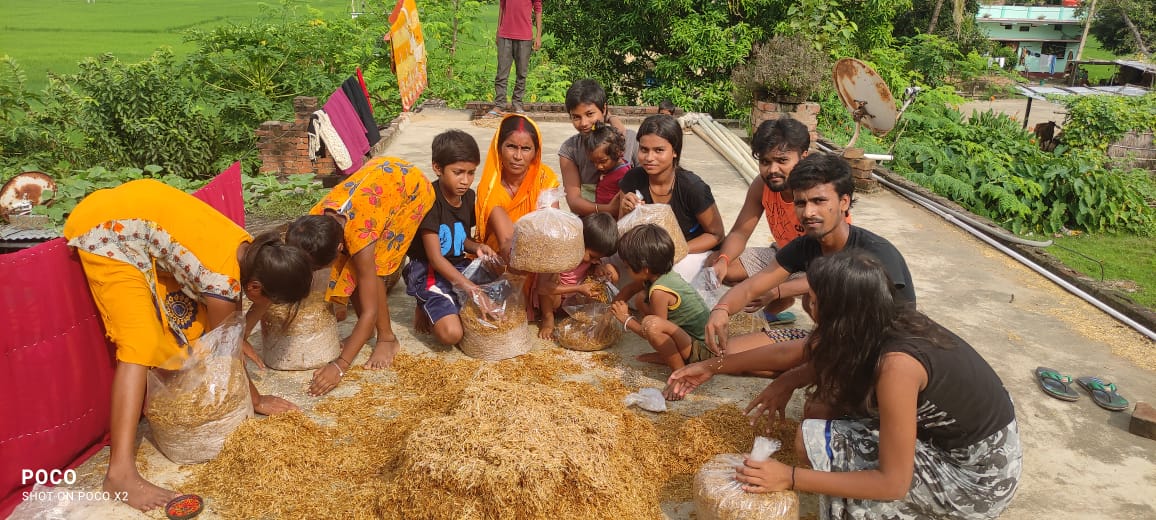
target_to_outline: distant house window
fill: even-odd
[[[1011,30],[1013,28],[1013,24],[1001,24],[1002,28],[1007,30]]]
[[[1056,55],[1059,59],[1063,59],[1067,48],[1066,43],[1044,42],[1042,45],[1041,54],[1047,54]]]
[[[1022,32],[1027,32],[1030,30],[1030,26],[1028,25],[1022,25],[1019,27],[1019,31]]]
[[[1063,27],[1059,24],[1053,24],[1053,29],[1056,31],[1062,31]]]

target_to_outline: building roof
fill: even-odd
[[[1020,84],[1015,87],[1022,95],[1039,100],[1045,100],[1047,95],[1060,96],[1108,95],[1119,96],[1140,96],[1150,93],[1148,89],[1131,85],[1119,86],[1092,86],[1086,87],[1064,86],[1054,86],[1024,85]]]

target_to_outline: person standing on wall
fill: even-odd
[[[520,114],[524,113],[523,99],[531,52],[541,48],[542,22],[542,0],[499,0],[498,24],[496,41],[498,57],[498,63],[495,81],[495,95],[494,106],[486,117],[501,117],[501,108],[507,104],[507,86],[511,66],[516,64],[516,79],[509,107],[515,112]],[[531,14],[534,19],[531,27]]]

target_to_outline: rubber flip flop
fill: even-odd
[[[188,520],[193,518],[200,514],[203,510],[204,502],[200,496],[193,494],[185,494],[174,498],[168,502],[165,508],[165,513],[168,519],[173,520]]]
[[[1055,398],[1066,401],[1075,401],[1079,399],[1079,394],[1070,387],[1072,380],[1069,376],[1063,375],[1052,369],[1044,367],[1037,367],[1035,370],[1036,381],[1040,384],[1042,390],[1049,395]]]
[[[776,314],[764,311],[764,316],[768,323],[768,325],[784,325],[794,323],[797,319],[794,313],[788,312],[783,312]]]
[[[484,119],[492,119],[504,117],[504,113],[500,112],[495,109],[491,109],[481,117]]]
[[[1112,383],[1105,384],[1099,377],[1081,377],[1077,379],[1077,383],[1089,393],[1096,404],[1108,410],[1115,411],[1121,411],[1126,410],[1129,404],[1128,400],[1118,394],[1116,385]]]

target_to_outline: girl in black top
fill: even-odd
[[[790,467],[775,461],[746,461],[735,476],[750,493],[793,489],[821,494],[822,518],[995,518],[1008,506],[1018,485],[1023,460],[1012,401],[995,372],[971,346],[897,296],[896,290],[880,260],[863,249],[850,249],[814,260],[808,270],[811,309],[817,326],[804,344],[810,382],[815,385],[796,439],[797,453],[806,455],[812,469]],[[797,382],[787,385],[792,390],[780,392],[778,379],[747,407],[752,412],[781,415]],[[727,372],[726,364],[756,370],[761,359],[775,351],[763,348],[697,364],[710,366],[709,373]],[[706,379],[688,368],[671,375],[672,384],[699,384]]]

